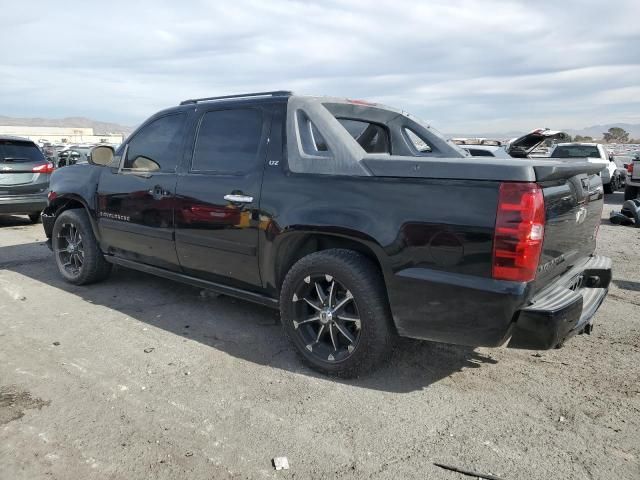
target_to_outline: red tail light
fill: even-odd
[[[535,278],[543,242],[545,219],[544,197],[541,189],[536,183],[501,183],[499,191],[498,206],[494,237],[492,275],[494,279],[528,282]]]
[[[631,175],[633,174],[634,166],[633,162],[632,162],[628,164],[627,165],[627,172]]]
[[[54,166],[52,162],[48,162],[48,163],[40,165],[33,167],[32,171],[36,173],[42,173],[49,174],[53,173],[54,169]]]

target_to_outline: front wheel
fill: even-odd
[[[52,234],[52,246],[56,263],[61,274],[67,282],[78,285],[88,284],[102,280],[109,275],[112,265],[105,260],[94,234],[88,215],[83,209],[71,209],[61,213],[55,221]]]
[[[281,291],[280,306],[283,328],[305,363],[322,373],[345,377],[357,376],[375,367],[390,351],[393,334],[387,298],[382,275],[376,266],[365,256],[352,250],[332,249],[311,254],[298,261],[287,274]]]

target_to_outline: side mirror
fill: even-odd
[[[104,166],[111,164],[114,158],[115,154],[113,147],[100,145],[95,147],[91,150],[90,155],[88,158],[89,163],[93,165]]]

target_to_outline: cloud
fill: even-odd
[[[640,32],[634,19],[640,15],[640,3],[633,0],[606,3],[574,0],[554,2],[436,0],[428,2],[402,1],[277,1],[237,0],[233,2],[205,1],[182,3],[157,1],[125,2],[16,2],[3,6],[4,25],[0,33],[3,51],[0,61],[0,115],[83,116],[134,124],[159,109],[190,97],[285,88],[303,93],[368,98],[401,107],[433,122],[439,129],[452,132],[527,129],[543,125],[565,129],[638,117],[640,73]]]

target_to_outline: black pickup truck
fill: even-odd
[[[611,278],[610,259],[593,255],[604,200],[598,165],[559,159],[496,158],[472,157],[419,120],[399,110],[359,100],[297,96],[288,91],[188,100],[148,118],[116,151],[104,146],[94,148],[90,164],[73,166],[54,172],[43,222],[60,274],[71,283],[86,284],[106,278],[113,264],[136,269],[280,309],[283,328],[305,361],[322,372],[345,376],[358,375],[384,359],[395,335],[464,345],[546,349],[559,346],[573,334],[592,331],[592,317],[606,296]]]

